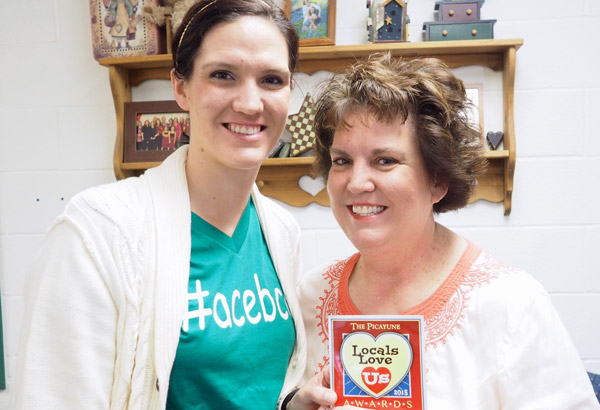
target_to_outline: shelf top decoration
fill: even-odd
[[[494,35],[493,31],[496,20],[481,20],[481,10],[484,0],[452,0],[448,1],[437,1],[434,8],[437,13],[437,17],[436,21],[428,22],[424,22],[423,26],[425,41],[439,41],[462,40],[487,39],[493,39]]]
[[[407,12],[407,2],[399,0],[367,0],[367,8],[369,8],[369,14],[367,19],[368,41],[373,43],[390,42],[404,42],[408,41],[408,24],[410,21]]]
[[[143,17],[142,10],[144,6],[157,0],[89,0],[93,51],[94,58],[97,60],[108,57],[128,57],[161,54],[166,52],[166,38],[163,30]]]
[[[177,30],[181,24],[187,12],[198,0],[162,0],[160,5],[150,1],[147,5],[143,7],[143,11],[144,17],[154,24],[161,26],[165,26],[165,30],[167,31],[167,38],[170,38]]]
[[[307,93],[303,101],[299,113],[289,115],[285,126],[292,136],[291,141],[291,149],[290,156],[294,157],[299,156],[311,150],[315,144],[316,140],[316,134],[314,130],[314,120],[315,116],[314,111],[314,101],[310,93]]]
[[[336,0],[285,0],[284,11],[289,12],[288,16],[298,32],[300,40],[300,46],[335,45],[335,39]]]

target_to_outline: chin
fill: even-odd
[[[367,230],[363,229],[357,231],[349,232],[345,232],[351,243],[361,252],[368,250],[381,250],[391,243],[390,236],[385,233],[377,229],[373,230]]]
[[[237,167],[243,169],[252,169],[260,166],[266,157],[267,153],[254,151],[256,152],[239,152],[232,155],[232,159],[235,161],[232,164],[233,167]]]

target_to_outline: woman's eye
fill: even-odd
[[[231,74],[229,72],[223,71],[217,71],[210,74],[211,79],[212,78],[219,79],[224,79],[222,80],[233,78]]]
[[[377,164],[380,165],[390,165],[395,164],[398,162],[394,159],[390,158],[380,158],[377,160]]]
[[[345,158],[332,158],[332,164],[335,165],[342,166],[340,165],[345,165],[349,163],[349,160]]]
[[[280,77],[276,76],[267,76],[263,81],[267,84],[271,85],[278,86],[282,85],[284,83],[282,79]]]

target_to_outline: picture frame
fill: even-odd
[[[180,146],[189,142],[189,114],[184,110],[180,108],[176,101],[172,100],[157,101],[125,102],[124,113],[124,136],[123,140],[124,163],[139,162],[159,162],[164,160]]]
[[[465,84],[465,88],[467,96],[470,101],[472,105],[470,110],[467,111],[467,116],[471,123],[472,123],[480,128],[481,137],[484,141],[484,124],[483,117],[484,119],[483,110],[483,85],[480,83],[473,83],[469,84]]]
[[[167,45],[166,30],[164,26],[157,26],[146,19],[143,14],[144,7],[151,4],[159,6],[159,0],[127,0],[120,2],[113,0],[89,0],[90,18],[93,51],[93,55],[96,60],[104,58],[144,56],[149,55],[162,54],[167,51]]]
[[[299,35],[299,43],[300,47],[309,46],[335,45],[336,9],[336,0],[285,0],[283,9],[286,14],[296,29]]]

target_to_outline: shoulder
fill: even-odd
[[[543,290],[542,285],[529,273],[524,269],[507,264],[503,262],[490,253],[484,250],[482,250],[479,256],[473,265],[471,270],[474,275],[483,277],[487,276],[499,279],[498,280],[498,284],[504,286],[519,283],[535,289]]]
[[[188,147],[182,148],[170,155],[160,166],[150,169],[143,175],[139,177],[132,177],[111,183],[90,188],[76,195],[69,203],[65,210],[64,217],[87,218],[91,221],[100,224],[111,224],[120,226],[124,229],[147,223],[148,218],[152,218],[155,206],[165,203],[172,204],[182,204],[187,198],[187,188],[185,178],[185,160]]]
[[[547,307],[551,305],[549,295],[541,283],[525,270],[504,263],[486,251],[482,251],[465,278],[462,285],[479,289],[479,303],[496,308],[503,306],[503,310],[517,314],[526,310],[531,309],[532,305],[537,305],[541,304]]]
[[[119,181],[86,189],[73,197],[69,202],[62,216],[83,224],[89,223],[99,226],[108,225],[129,226],[144,218],[151,205],[150,195],[143,178],[133,177]]]

